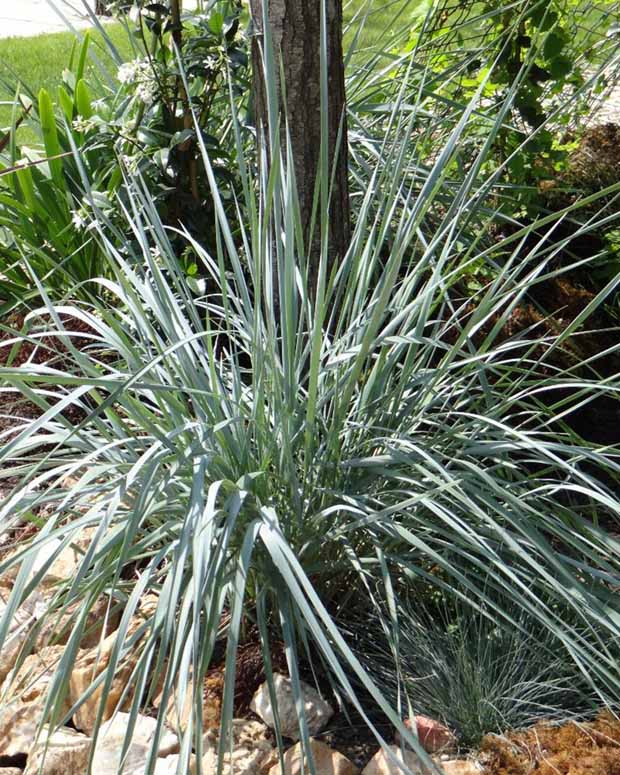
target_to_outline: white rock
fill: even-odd
[[[35,738],[42,716],[50,680],[63,651],[63,647],[49,647],[27,657],[23,662],[18,671],[7,676],[0,691],[0,754],[10,756],[23,755],[28,753]],[[71,707],[66,699],[64,704],[60,709],[60,713],[67,713]]]
[[[472,760],[460,759],[452,759],[445,761],[440,761],[436,762],[440,768],[444,771],[445,775],[480,775],[482,771],[482,767]]]
[[[232,719],[230,732],[232,735],[232,748],[258,748],[265,751],[270,751],[273,747],[269,739],[267,727],[261,722],[255,720],[241,719]],[[211,730],[205,734],[203,742],[205,749],[217,746],[217,742],[219,733],[219,730]]]
[[[310,748],[317,775],[357,775],[359,769],[346,757],[340,753],[333,750],[322,741],[310,739]],[[310,771],[308,759],[304,757],[301,742],[297,744],[284,753],[284,775],[309,775]],[[270,768],[269,775],[281,775],[280,763],[278,762]]]
[[[296,741],[300,738],[299,726],[292,683],[288,678],[276,673],[274,679],[276,700],[281,732],[283,736]],[[330,705],[322,699],[315,689],[304,682],[300,682],[303,698],[305,715],[310,736],[315,736],[325,727],[334,712]],[[254,695],[250,707],[270,728],[275,728],[274,715],[270,700],[268,684],[264,682]]]
[[[267,770],[267,762],[271,763],[271,759],[274,749],[267,736],[267,730],[264,725],[256,721],[241,719],[233,719],[231,728],[232,741],[227,744],[232,748],[232,756],[229,749],[224,754],[222,775],[258,775]],[[204,745],[205,753],[202,760],[202,775],[213,775],[217,774],[218,754],[217,732],[213,731],[207,733],[204,737]]]
[[[362,771],[362,775],[403,775],[403,763],[412,773],[419,773],[423,775],[427,770],[414,752],[409,749],[405,749],[404,754],[404,760],[400,746],[389,746],[390,753],[396,758],[400,765],[394,762],[383,748],[379,750]]]
[[[13,617],[6,637],[0,649],[0,682],[3,681],[14,665],[20,651],[28,641],[28,636],[35,622],[45,613],[46,607],[42,597],[35,592],[19,607]],[[0,617],[3,616],[8,607],[8,591],[3,589],[0,593]]]
[[[11,671],[4,681],[0,689],[0,697],[10,699],[17,699],[23,703],[27,703],[37,701],[43,706],[50,681],[64,652],[64,646],[49,646],[41,649],[36,653],[30,655],[25,658],[17,671]],[[63,710],[69,711],[71,707],[67,697]]]
[[[40,584],[44,589],[73,576],[96,532],[96,528],[92,527],[83,529],[69,544],[59,551],[63,543],[61,539],[56,537],[42,540],[33,560],[30,575],[31,579],[45,568]],[[18,573],[19,565],[13,565],[6,574],[5,580],[12,584]],[[12,553],[12,557],[23,552],[29,544],[25,543]]]
[[[46,587],[71,578],[84,558],[84,554],[91,542],[96,530],[95,528],[86,528],[68,545],[61,550],[44,573],[41,584]],[[36,557],[32,571],[33,576],[44,568],[58,550],[62,543],[60,539],[54,538],[42,545]]]
[[[41,717],[41,705],[37,702],[23,704],[18,701],[3,703],[0,707],[0,752],[3,756],[10,757],[23,756],[28,754],[34,741]]]
[[[98,775],[117,775],[121,772],[131,775],[136,775],[144,771],[155,735],[157,724],[157,720],[138,713],[131,741],[125,761],[124,768],[120,771],[121,755],[130,717],[128,713],[117,713],[113,718],[101,725],[95,748],[93,763],[93,774]],[[178,737],[170,730],[164,727],[158,746],[158,756],[167,757],[179,751]]]
[[[98,740],[95,750],[92,771],[95,775],[143,775],[147,767],[150,751],[148,747],[143,745],[131,743],[123,760],[123,766],[121,767],[122,742],[110,743],[104,743],[100,745]]]
[[[40,736],[39,740],[29,753],[27,766],[24,775],[83,775],[87,770],[90,749],[91,739],[69,728],[62,727],[49,735],[45,732]]]
[[[181,759],[180,755],[174,755],[158,759],[155,766],[153,775],[177,775],[179,764]],[[195,762],[195,757],[192,755],[190,762],[188,771],[189,775],[194,775],[196,771]],[[141,771],[140,773],[136,773],[133,775],[144,775]]]

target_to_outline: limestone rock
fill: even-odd
[[[130,745],[121,765],[122,741],[109,742],[97,740],[93,761],[92,772],[98,775],[144,775],[149,757],[150,752],[149,747],[135,743]]]
[[[266,727],[260,722],[242,719],[233,719],[231,728],[232,738],[228,745],[232,750],[232,756],[229,750],[225,752],[222,775],[260,775],[268,770],[268,765],[272,764],[271,757],[274,749],[266,734]],[[203,775],[216,775],[218,760],[218,747],[217,734],[214,730],[206,734],[204,738],[205,753],[202,760],[202,769]]]
[[[27,766],[24,775],[83,775],[87,770],[90,749],[91,739],[69,728],[63,727],[55,731],[50,735],[43,733],[36,744],[29,753]]]
[[[417,733],[418,738],[425,751],[429,753],[436,753],[453,749],[456,744],[456,739],[454,735],[445,725],[434,719],[421,715],[417,715],[410,719],[405,720],[405,726],[415,734]],[[395,738],[396,744],[400,743],[400,734],[396,731]]]
[[[75,703],[81,698],[100,674],[107,669],[116,643],[117,633],[114,632],[103,640],[99,646],[80,652],[69,681],[69,691],[71,702]],[[116,709],[139,657],[138,644],[134,644],[131,654],[127,655],[118,667],[109,691],[106,695],[103,716],[103,720],[107,721]],[[104,689],[103,681],[80,706],[74,715],[73,720],[78,729],[89,734],[93,731]],[[126,639],[134,635],[145,622],[155,611],[158,599],[153,596],[147,596],[128,627]],[[128,697],[122,710],[129,706],[132,699]]]
[[[63,654],[64,650],[63,646],[50,646],[42,649],[36,653],[29,655],[15,673],[11,672],[5,679],[0,690],[0,697],[19,700],[23,704],[37,702],[42,709],[50,681]],[[70,705],[67,698],[62,712],[69,711]]]
[[[123,769],[120,771],[121,756],[130,716],[126,713],[120,712],[101,726],[96,743],[93,761],[93,772],[97,775],[116,775],[121,771],[126,775],[143,775],[153,742],[157,726],[156,719],[140,714],[137,717],[136,722]],[[158,757],[169,757],[179,750],[178,737],[165,727],[160,738],[158,748]]]
[[[41,718],[41,705],[37,702],[25,704],[18,701],[5,702],[0,705],[0,754],[6,757],[27,756],[32,746]]]
[[[224,677],[224,671],[213,671],[205,676],[202,693],[202,722],[204,731],[219,729],[221,714],[221,698],[223,693]],[[169,698],[166,711],[166,720],[173,729],[178,729],[184,732],[188,725],[192,713],[193,691],[193,681],[191,676],[187,682],[185,698],[183,706],[179,707],[174,692]],[[155,701],[155,706],[159,708],[163,702],[161,692]]]
[[[347,757],[332,749],[324,743],[318,740],[310,739],[310,748],[317,775],[356,775],[360,771]],[[284,775],[306,775],[310,772],[308,760],[303,755],[302,743],[298,743],[284,753]],[[279,761],[269,770],[269,775],[280,775],[281,770]]]
[[[437,762],[438,766],[444,771],[445,775],[481,775],[482,768],[472,760],[460,759],[453,759],[451,760]]]
[[[41,720],[49,684],[63,651],[63,647],[49,647],[27,657],[17,671],[7,676],[0,690],[2,701],[0,705],[0,755],[11,756],[27,754],[31,747]],[[61,709],[62,714],[68,712],[70,708],[68,698]]]
[[[267,727],[262,723],[258,721],[245,719],[232,719],[230,732],[232,733],[232,744],[233,748],[253,748],[260,749],[264,751],[271,751],[273,747],[269,739]],[[217,740],[219,731],[211,730],[204,737],[204,746],[212,746],[217,745]]]
[[[146,775],[150,752],[150,747],[138,744],[131,745],[121,770],[120,759],[122,745],[117,749],[101,749],[96,752],[92,772],[96,775]],[[180,761],[180,756],[178,754],[156,759],[153,775],[177,775]],[[195,756],[191,756],[189,768],[187,771],[188,775],[196,775]]]
[[[21,769],[13,767],[9,767],[7,768],[0,768],[0,775],[23,775],[23,771]]]
[[[282,735],[293,740],[298,740],[300,736],[298,719],[295,704],[295,700],[291,680],[276,672],[274,676],[275,691],[278,713]],[[300,682],[309,734],[314,737],[325,727],[334,712],[330,705],[322,699],[315,689],[304,682]],[[274,715],[270,700],[268,685],[265,681],[254,695],[250,707],[270,728],[275,728]]]
[[[121,613],[117,606],[108,612],[108,598],[102,595],[89,612],[86,620],[83,637],[80,644],[82,649],[96,647],[101,640],[114,632],[120,623]],[[69,605],[66,611],[59,610],[58,612],[50,611],[36,637],[34,649],[37,650],[51,644],[56,645],[67,644],[75,618],[79,613],[79,603]]]
[[[394,762],[389,757],[385,750],[381,748],[370,761],[362,771],[362,775],[403,775],[403,770]],[[423,774],[427,771],[418,757],[413,751],[405,748],[403,760],[403,753],[398,745],[389,746],[390,753],[399,761],[404,764],[411,772]]]
[[[155,737],[157,729],[157,719],[138,713],[132,736],[132,743],[150,747]],[[110,741],[117,741],[122,746],[126,733],[130,718],[128,713],[119,712],[111,719],[101,726],[98,740],[105,736]],[[176,733],[164,726],[161,732],[158,744],[158,756],[166,757],[179,752],[179,741]]]
[[[5,640],[0,650],[0,682],[4,680],[13,667],[21,649],[27,645],[29,633],[35,623],[44,613],[46,608],[42,597],[35,593],[28,598],[17,610],[12,620]],[[0,618],[8,608],[8,598],[10,591],[3,589],[0,592]]]
[[[153,773],[153,775],[177,775],[177,774],[181,756],[177,755],[173,755],[163,758],[159,758],[156,763]],[[196,770],[195,761],[195,757],[192,755],[189,766],[188,775],[195,775]],[[144,771],[139,773],[135,773],[135,775],[143,775]]]
[[[50,563],[45,571],[41,580],[41,587],[47,588],[61,581],[71,578],[74,574],[76,569],[83,559],[84,553],[90,544],[95,533],[96,528],[85,528],[73,541],[58,552],[64,542],[59,538],[51,538],[41,543],[31,568],[31,577],[38,573]],[[19,568],[17,564],[7,571],[6,579],[12,583],[17,574]],[[24,550],[25,545],[14,551],[13,555]],[[58,555],[52,560],[57,551]]]

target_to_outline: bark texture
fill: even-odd
[[[311,255],[318,253],[318,228],[313,235],[309,234],[312,207],[317,173],[320,164],[321,114],[320,86],[321,0],[250,0],[254,31],[253,49],[254,93],[257,130],[269,138],[266,97],[262,56],[264,34],[263,25],[263,3],[268,3],[268,17],[278,72],[281,63],[285,78],[285,89],[276,84],[280,100],[280,110],[287,116],[293,152],[300,207],[306,238],[310,239]],[[350,236],[345,85],[342,46],[342,0],[326,0],[328,22],[328,121],[330,171],[337,153],[337,166],[330,202],[330,252],[334,259],[342,257],[348,247]],[[337,146],[342,123],[342,143]],[[282,119],[281,131],[285,133],[285,123]]]

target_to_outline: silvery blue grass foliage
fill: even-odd
[[[500,330],[532,286],[557,273],[553,260],[569,243],[553,234],[579,203],[492,241],[494,182],[480,174],[512,97],[488,121],[488,135],[465,168],[457,161],[480,96],[442,124],[435,154],[422,158],[416,130],[426,73],[415,67],[415,52],[406,55],[403,80],[394,82],[381,142],[372,141],[360,167],[368,177],[356,201],[356,224],[349,252],[337,263],[328,257],[328,198],[316,197],[324,249],[316,266],[306,260],[287,143],[255,163],[236,138],[244,198],[238,202],[240,237],[229,223],[206,149],[201,157],[211,184],[219,234],[215,256],[186,234],[203,267],[209,292],[199,295],[180,269],[166,231],[140,179],[126,178],[125,235],[101,213],[95,228],[113,279],[92,280],[101,301],[52,304],[41,285],[42,307],[30,315],[30,342],[55,335],[67,350],[65,361],[2,368],[3,385],[39,405],[41,415],[4,434],[0,458],[3,475],[20,478],[0,507],[3,532],[31,519],[41,528],[30,544],[0,561],[0,572],[20,568],[0,629],[1,644],[15,609],[36,587],[56,555],[91,527],[95,533],[74,577],[57,587],[55,610],[73,611],[70,639],[52,680],[45,710],[52,723],[63,722],[62,704],[90,607],[104,594],[124,612],[110,664],[93,685],[109,688],[113,673],[130,656],[137,658],[126,689],[134,716],[163,687],[163,706],[174,695],[181,706],[190,691],[194,715],[183,737],[179,772],[186,772],[192,748],[201,754],[201,682],[222,639],[227,650],[222,729],[233,716],[235,652],[249,625],[256,625],[270,678],[269,644],[281,639],[296,691],[303,659],[372,725],[370,704],[398,726],[401,710],[363,669],[338,622],[350,607],[372,610],[391,637],[395,672],[399,669],[399,598],[420,580],[507,626],[519,627],[514,611],[545,632],[584,676],[599,702],[612,704],[620,697],[620,675],[610,643],[620,634],[618,542],[604,526],[617,523],[620,505],[611,486],[620,471],[615,450],[588,445],[570,429],[570,407],[617,395],[617,378],[598,379],[596,357],[569,366],[562,355],[570,338],[617,287],[615,278],[561,334],[535,329],[503,338]],[[159,604],[140,643],[125,634],[140,600],[149,590],[159,593]],[[482,261],[494,268],[493,278],[471,298],[460,300],[456,286],[465,269]],[[31,576],[37,551],[56,539],[62,543]],[[77,322],[88,324],[87,344],[76,345]],[[300,730],[305,742],[309,735],[300,703]],[[318,183],[326,191],[329,169],[321,168]],[[359,703],[360,684],[370,705]],[[594,217],[578,233],[598,226]]]
[[[346,625],[361,661],[395,706],[407,707],[410,702],[417,712],[440,720],[456,732],[460,747],[477,749],[484,735],[525,728],[539,722],[582,720],[599,711],[601,707],[587,679],[558,646],[557,638],[517,608],[511,612],[516,625],[504,626],[483,607],[479,612],[449,597],[433,601],[431,596],[422,596],[417,592],[399,599],[398,658],[399,670],[394,669],[393,637],[382,627],[381,621],[369,621],[367,616],[349,617]],[[504,597],[503,605],[510,607],[510,597]],[[579,620],[573,626],[580,628]]]

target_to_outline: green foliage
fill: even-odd
[[[95,194],[100,204],[112,195],[113,190],[105,187],[105,173],[101,158],[85,154],[79,164],[74,154],[83,145],[81,136],[74,128],[75,124],[86,120],[86,114],[93,112],[89,89],[79,74],[84,72],[84,64],[90,38],[86,35],[79,55],[74,60],[76,70],[65,71],[64,86],[58,90],[62,112],[56,111],[50,94],[42,88],[35,103],[25,94],[19,94],[14,105],[14,128],[18,116],[26,114],[40,136],[41,150],[18,145],[13,130],[7,154],[0,164],[0,254],[2,269],[0,284],[0,297],[6,306],[28,303],[38,292],[33,275],[45,286],[60,295],[77,284],[86,283],[92,278],[105,273],[102,255],[91,234],[83,230],[83,191],[80,178],[82,164],[94,190],[100,184],[102,191]]]
[[[480,89],[486,101],[485,114],[493,109],[511,92],[511,112],[495,141],[493,155],[488,158],[487,171],[501,170],[507,213],[535,215],[541,204],[538,187],[566,170],[571,147],[562,139],[568,128],[577,129],[617,77],[620,39],[613,25],[615,4],[612,0],[552,0],[548,2],[528,0],[510,5],[469,0],[456,6],[448,0],[438,0],[414,27],[409,46],[427,66],[450,75],[434,91],[443,100],[466,102]],[[479,143],[485,142],[489,122],[481,116]]]
[[[69,32],[63,32],[24,38],[16,37],[0,39],[0,82],[3,86],[0,90],[0,132],[7,132],[12,123],[12,107],[17,83],[23,84],[21,88],[33,99],[43,87],[54,97],[68,61],[67,53],[76,47],[75,36]],[[103,33],[98,30],[91,31],[91,53],[96,52],[96,56],[102,65],[109,67],[113,60],[106,47],[105,39],[110,41],[123,58],[131,59],[133,49],[124,28],[117,24],[107,24]],[[40,137],[36,127],[32,130],[26,121],[18,132],[18,141],[20,145],[31,145],[40,141]],[[92,60],[86,62],[85,77],[95,83],[97,80],[98,65]]]
[[[216,9],[209,14],[186,17],[183,34],[174,40],[171,19],[162,6],[147,5],[138,15],[136,24],[125,18],[127,35],[132,31],[140,57],[120,65],[110,88],[93,100],[93,88],[85,80],[89,34],[71,56],[71,67],[63,72],[63,84],[57,89],[57,106],[47,90],[41,90],[35,105],[26,94],[20,94],[15,106],[15,117],[27,109],[29,125],[40,135],[41,151],[30,149],[17,142],[16,118],[11,133],[11,144],[0,182],[7,194],[0,203],[0,224],[4,226],[2,263],[4,279],[0,284],[0,297],[6,304],[27,303],[30,294],[37,293],[31,277],[33,272],[48,290],[58,294],[79,283],[85,295],[91,291],[86,281],[107,274],[106,262],[91,233],[84,228],[96,205],[110,217],[123,175],[141,175],[167,223],[183,223],[208,244],[214,243],[212,199],[197,160],[198,148],[190,107],[199,117],[200,140],[210,149],[217,178],[228,181],[232,174],[230,147],[229,87],[239,105],[243,105],[246,93],[246,44],[239,32],[239,8],[225,15]],[[179,245],[188,273],[197,271],[185,242]],[[184,63],[185,84],[177,65],[177,50]],[[89,196],[83,196],[83,176],[89,181]],[[79,170],[73,153],[79,153],[83,170]],[[50,248],[44,257],[39,248],[44,242]],[[110,50],[114,50],[113,40],[105,38]],[[24,253],[32,257],[24,263]]]
[[[505,234],[495,147],[515,109],[516,88],[502,92],[489,110],[484,85],[465,104],[442,91],[460,65],[437,58],[437,70],[418,65],[420,50],[433,57],[423,29],[416,46],[373,72],[374,60],[350,71],[354,232],[349,250],[336,267],[329,256],[329,201],[317,195],[317,215],[325,237],[316,284],[311,283],[288,147],[261,165],[245,141],[236,93],[230,89],[228,112],[237,190],[216,173],[221,159],[205,135],[197,106],[182,114],[194,142],[212,205],[214,242],[207,244],[181,229],[202,276],[198,282],[179,265],[177,235],[138,169],[104,179],[116,198],[91,174],[109,150],[116,101],[95,105],[82,78],[68,78],[56,115],[58,142],[73,144],[75,173],[62,178],[87,205],[82,232],[95,236],[109,272],[88,301],[71,292],[57,306],[40,282],[41,305],[26,318],[27,341],[46,343],[26,365],[0,368],[3,385],[37,404],[41,416],[0,435],[0,479],[19,478],[0,503],[2,529],[44,514],[39,534],[0,562],[0,572],[20,568],[7,608],[0,620],[0,648],[15,608],[34,590],[58,553],[90,527],[94,533],[75,576],[55,588],[55,608],[73,612],[69,644],[47,692],[46,717],[61,724],[69,668],[77,652],[88,613],[102,594],[124,611],[116,650],[99,680],[103,684],[132,656],[138,660],[128,682],[132,713],[151,707],[157,692],[182,704],[191,691],[192,722],[183,733],[179,774],[187,772],[192,747],[200,758],[202,739],[202,681],[213,664],[226,660],[222,729],[234,715],[236,651],[249,632],[257,633],[271,680],[270,645],[283,642],[295,693],[302,663],[372,725],[371,710],[384,714],[419,752],[418,740],[404,730],[391,682],[377,681],[357,657],[346,620],[353,608],[388,632],[395,676],[403,673],[399,637],[412,623],[403,601],[422,585],[487,616],[494,652],[462,657],[455,680],[468,708],[482,688],[472,678],[472,666],[515,648],[496,634],[523,625],[529,649],[534,628],[571,673],[583,675],[591,698],[618,706],[620,681],[615,643],[620,635],[617,479],[620,475],[616,449],[589,444],[573,429],[574,412],[603,400],[617,405],[617,373],[598,379],[599,354],[566,362],[575,336],[620,284],[615,276],[565,328],[510,330],[513,314],[534,289],[563,271],[553,263],[575,236],[585,237],[609,218],[601,203],[620,190],[620,183],[523,226],[513,217]],[[141,641],[127,636],[128,624],[144,593],[160,596]],[[590,217],[567,238],[557,236],[559,225],[586,207]],[[480,272],[480,284],[464,299],[461,280],[468,265]],[[180,68],[181,83],[162,81],[162,106],[169,89],[187,90],[192,79]],[[225,17],[209,16],[210,36],[225,35]],[[167,54],[152,70],[160,81],[176,61]],[[32,575],[37,552],[61,541]],[[131,126],[141,108],[125,93]],[[298,702],[301,738],[308,743],[302,702]],[[64,344],[62,363],[50,347],[50,338]],[[26,202],[39,194],[27,182],[22,193]],[[24,343],[23,334],[3,344],[9,349]],[[154,26],[157,48],[167,32]],[[612,342],[604,356],[619,354],[620,346]],[[329,190],[329,176],[321,177],[318,188]],[[539,685],[534,662],[529,686]]]
[[[209,148],[217,176],[229,181],[233,169],[229,88],[235,96],[238,111],[244,106],[247,93],[247,43],[240,31],[240,4],[227,3],[215,4],[209,12],[185,15],[179,29],[172,9],[161,4],[143,3],[133,7],[131,17],[121,16],[142,52],[140,57],[121,66],[118,72],[120,87],[117,92],[97,105],[83,129],[87,147],[113,149],[128,173],[140,175],[148,185],[166,222],[176,224],[182,221],[187,228],[204,239],[213,222],[213,207],[207,184],[198,164],[198,144],[191,116],[190,107],[199,117],[198,124],[202,142]],[[184,79],[179,70],[179,61],[183,61]]]
[[[614,451],[587,444],[570,427],[571,408],[615,396],[615,378],[601,383],[588,369],[563,371],[555,359],[576,329],[616,286],[603,289],[582,316],[558,334],[526,331],[504,338],[502,328],[529,289],[556,272],[544,239],[523,250],[535,229],[529,224],[497,243],[479,176],[470,173],[456,185],[451,172],[469,131],[476,133],[475,102],[445,121],[434,162],[418,157],[414,121],[402,120],[401,83],[394,87],[390,133],[369,170],[350,249],[337,268],[323,250],[316,293],[311,293],[293,178],[282,165],[256,169],[235,132],[244,199],[240,241],[226,212],[208,150],[197,135],[215,206],[218,234],[215,256],[186,234],[214,292],[199,297],[180,266],[159,212],[139,180],[125,182],[125,230],[95,206],[96,230],[108,259],[113,280],[102,284],[110,298],[55,308],[47,299],[28,321],[33,340],[44,332],[68,345],[64,363],[1,369],[4,383],[38,403],[42,417],[8,434],[0,450],[1,471],[19,476],[19,485],[1,502],[0,517],[6,529],[44,506],[46,525],[29,546],[0,563],[0,573],[15,565],[22,569],[9,603],[14,607],[35,588],[46,568],[29,575],[37,550],[60,537],[46,564],[87,526],[96,530],[76,576],[57,587],[58,606],[78,602],[67,653],[50,687],[47,714],[60,723],[70,657],[78,647],[87,612],[102,593],[124,610],[118,648],[101,682],[132,654],[139,659],[129,681],[133,713],[150,704],[157,690],[182,702],[193,674],[193,722],[183,734],[181,772],[186,771],[192,745],[201,753],[202,680],[220,652],[227,654],[222,727],[232,720],[236,650],[250,628],[258,631],[270,678],[269,644],[283,641],[294,683],[302,660],[368,719],[351,678],[363,687],[370,703],[401,729],[400,710],[360,664],[339,620],[354,606],[383,619],[385,629],[399,633],[399,597],[418,583],[458,595],[470,608],[485,608],[498,628],[516,626],[517,611],[552,639],[557,653],[587,676],[593,693],[606,703],[620,701],[620,677],[613,642],[620,634],[617,595],[620,549],[612,532],[620,518],[620,505],[610,485],[620,472]],[[458,278],[467,261],[495,264],[496,272],[472,300],[459,297]],[[153,590],[160,599],[141,643],[125,639],[126,627],[143,593]],[[88,348],[73,346],[72,318],[88,325]],[[406,95],[424,90],[425,72],[411,68]],[[567,212],[558,212],[536,224],[550,238]],[[470,162],[479,172],[487,160],[491,141]],[[319,216],[328,234],[328,202],[319,204]],[[491,128],[489,141],[502,129],[501,111]],[[69,406],[83,418],[77,424],[63,414]],[[308,738],[300,702],[300,735]],[[0,621],[0,638],[8,623],[7,613]]]

